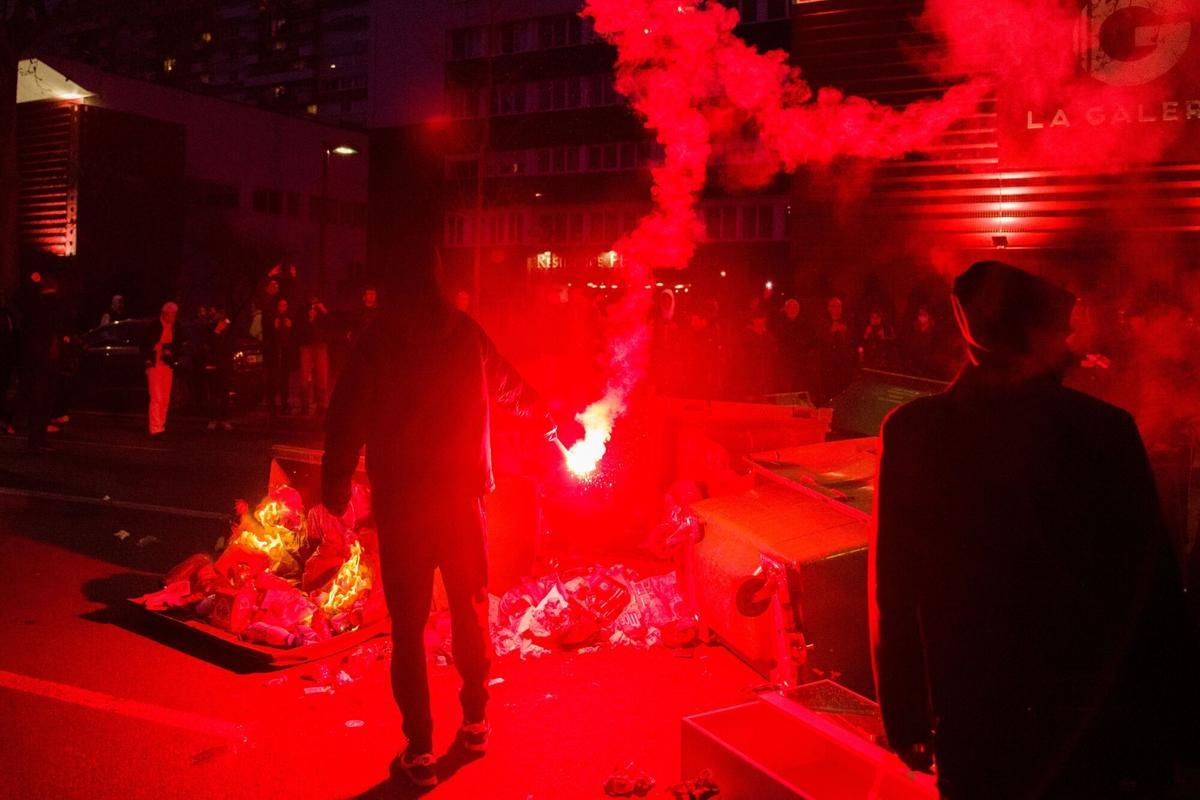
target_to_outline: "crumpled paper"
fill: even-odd
[[[680,646],[695,640],[694,615],[687,608],[677,589],[674,572],[642,579],[633,571],[620,565],[588,567],[526,580],[500,597],[492,596],[489,609],[490,627],[495,652],[502,657],[516,652],[522,660],[545,656],[556,649],[590,652],[599,646],[627,646],[646,649],[662,643]]]

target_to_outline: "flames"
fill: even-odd
[[[576,476],[582,478],[590,477],[596,470],[607,449],[605,442],[609,434],[602,430],[585,431],[585,438],[575,443],[567,452],[566,461],[568,469]]]
[[[279,487],[259,503],[252,515],[245,512],[241,514],[235,534],[231,537],[230,544],[254,552],[259,552],[267,557],[270,571],[281,576],[294,576],[300,574],[303,551],[307,542],[304,516],[301,509],[299,494],[289,487]]]
[[[607,446],[616,420],[625,410],[625,392],[611,387],[604,397],[589,406],[575,418],[584,427],[584,437],[575,443],[565,453],[567,468],[579,478],[588,478],[594,473],[607,450]]]
[[[371,578],[370,571],[363,559],[362,544],[356,540],[351,546],[348,556],[339,569],[321,603],[321,608],[331,616],[348,609],[371,588]]]
[[[214,626],[251,641],[285,648],[317,643],[382,619],[387,614],[383,596],[374,586],[373,531],[317,509],[306,515],[300,493],[287,485],[276,485],[252,512],[245,501],[237,502],[237,520],[231,527],[228,545],[214,560],[208,553],[198,553],[168,572],[165,590],[142,597],[148,607],[184,609]],[[361,489],[353,495],[362,519],[369,516],[369,502]]]

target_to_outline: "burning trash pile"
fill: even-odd
[[[547,655],[554,649],[588,651],[603,646],[629,646],[646,649],[658,644],[677,647],[693,643],[698,637],[696,614],[689,609],[676,588],[676,575],[672,573],[640,579],[636,572],[620,565],[608,566],[594,565],[525,581],[499,598],[491,597],[491,634],[496,654],[501,657],[516,652],[522,660]]]
[[[215,558],[206,553],[197,553],[167,572],[164,589],[137,599],[150,611],[178,610],[251,642],[287,648],[318,643],[385,618],[387,613],[382,592],[373,586],[378,571],[374,529],[361,523],[370,515],[369,489],[355,482],[349,511],[338,519],[319,506],[305,514],[300,492],[285,484],[276,485],[251,512],[247,502],[239,500],[227,544]]]

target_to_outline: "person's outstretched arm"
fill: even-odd
[[[481,351],[488,384],[489,399],[499,407],[516,416],[527,417],[544,412],[544,404],[539,394],[499,352],[490,338],[481,328],[476,325],[481,344]]]
[[[929,711],[924,659],[913,566],[910,562],[911,544],[919,533],[909,528],[916,484],[919,479],[906,464],[911,451],[889,420],[883,427],[883,445],[878,474],[875,523],[869,547],[869,575],[871,646],[877,693],[889,744],[913,769],[928,769],[931,762],[932,725]]]

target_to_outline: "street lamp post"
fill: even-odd
[[[323,153],[321,187],[321,200],[319,214],[318,241],[318,259],[317,284],[319,293],[323,296],[327,293],[326,246],[326,229],[329,213],[328,207],[329,203],[328,190],[330,163],[332,156],[336,155],[346,157],[358,155],[360,151],[351,145],[343,144],[334,145],[327,141],[322,143]]]

